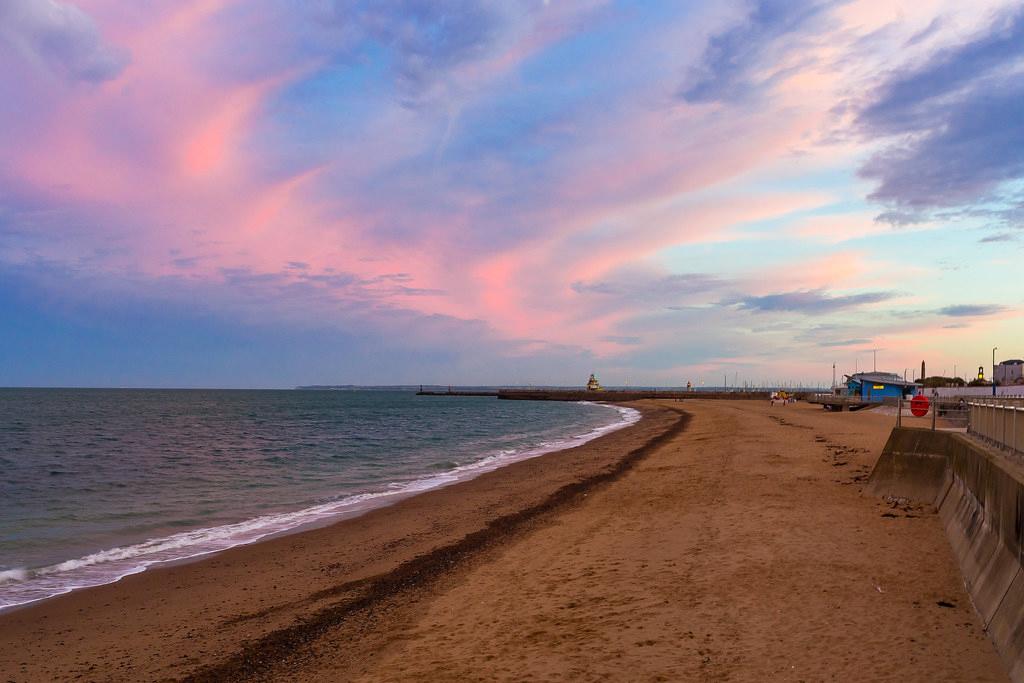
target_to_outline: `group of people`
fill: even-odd
[[[782,391],[771,392],[770,399],[771,405],[774,406],[777,401],[781,402],[784,407],[788,403],[795,401],[795,397],[790,393]]]

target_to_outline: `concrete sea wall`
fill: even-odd
[[[936,395],[940,397],[973,397],[984,398],[993,396],[992,387],[949,387],[931,388],[923,389],[922,392],[929,396]],[[1012,397],[1015,396],[1024,396],[1024,385],[1007,385],[996,387],[996,395]]]
[[[1007,668],[1012,680],[1024,682],[1024,573],[1022,569],[1022,550],[1024,546],[1024,469],[1006,457],[991,451],[962,434],[900,427],[894,429],[869,479],[866,492],[873,495],[902,497],[934,505],[937,509],[961,569],[969,594]]]

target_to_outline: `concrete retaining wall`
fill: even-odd
[[[866,491],[874,495],[903,497],[934,505],[937,509],[959,564],[969,593],[1013,680],[1024,682],[1024,574],[1021,570],[1024,544],[1024,473],[1006,458],[972,441],[963,434],[897,427],[892,433],[869,479]]]
[[[950,387],[928,388],[922,390],[922,392],[929,396],[936,395],[940,397],[993,397],[992,386],[983,387]],[[1024,385],[1006,385],[996,387],[996,396],[1024,396]]]

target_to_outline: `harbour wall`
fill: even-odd
[[[930,504],[936,507],[961,569],[968,592],[1013,681],[1024,682],[1024,572],[1022,568],[1022,550],[1024,546],[1024,470],[1016,463],[961,434],[913,428],[896,427],[893,431],[869,478],[866,493],[874,495],[900,497]]]
[[[501,389],[494,391],[484,391],[449,389],[445,391],[421,390],[416,393],[420,396],[475,397],[495,397],[508,400],[628,402],[646,399],[668,399],[672,400],[697,399],[768,400],[771,392],[763,391],[738,391],[734,392],[647,390],[604,390],[596,391],[565,389]]]
[[[499,390],[498,399],[517,400],[575,401],[627,402],[646,399],[699,399],[768,400],[771,393],[760,391],[715,392],[703,391],[664,391],[642,390],[631,391],[613,390],[596,391],[576,390]]]

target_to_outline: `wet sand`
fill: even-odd
[[[0,680],[149,680],[174,679],[363,680],[819,680],[1000,681],[1007,677],[971,606],[935,511],[863,497],[860,490],[892,426],[893,418],[868,412],[832,414],[806,405],[775,406],[753,401],[646,402],[642,422],[576,449],[543,456],[336,525],[226,552],[205,561],[132,576],[117,584],[65,596],[0,617]]]
[[[519,462],[459,484],[411,497],[397,504],[335,525],[229,550],[194,563],[143,572],[110,585],[80,591],[0,614],[0,681],[107,680],[175,680],[203,671],[209,680],[248,677],[268,669],[267,663],[295,651],[299,644],[288,640],[314,637],[303,625],[319,628],[315,619],[343,617],[349,625],[356,624],[366,610],[346,610],[346,604],[379,609],[387,595],[409,593],[452,568],[454,546],[473,533],[478,543],[497,542],[514,531],[488,525],[542,505],[564,487],[577,485],[616,467],[628,453],[670,430],[682,428],[679,412],[648,407],[641,421],[578,447]],[[431,560],[412,567],[419,574],[411,574],[408,564],[423,556]],[[256,643],[255,652],[244,649],[246,642]],[[393,573],[405,565],[406,575]]]

